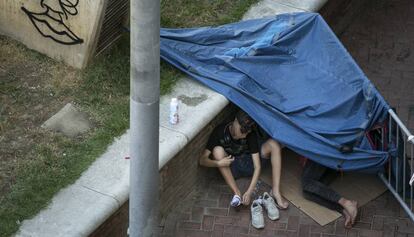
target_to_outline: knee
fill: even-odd
[[[224,147],[219,146],[215,146],[217,147],[214,147],[212,153],[214,160],[219,160],[223,159],[226,155],[226,153],[223,148]]]
[[[276,154],[281,153],[281,148],[282,148],[280,144],[276,141],[272,139],[269,139],[262,145],[261,152],[262,157],[267,157],[265,158],[273,157],[272,153],[273,154]],[[279,156],[278,156],[276,157],[281,157]]]
[[[271,152],[279,152],[281,151],[281,147],[280,143],[272,139],[270,139],[266,142],[270,148]]]
[[[311,192],[315,189],[313,188],[318,184],[314,183],[317,181],[310,179],[302,178],[302,190],[305,192]]]

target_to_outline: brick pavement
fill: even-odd
[[[161,237],[197,237],[201,236],[220,237],[277,236],[308,236],[312,237],[335,236],[360,236],[385,237],[392,236],[405,237],[414,236],[414,225],[389,192],[385,193],[361,208],[355,226],[348,231],[343,227],[344,221],[342,217],[323,227],[302,212],[291,203],[287,211],[280,211],[281,215],[279,221],[271,221],[265,216],[265,228],[257,231],[250,223],[250,214],[248,206],[237,210],[229,206],[232,195],[222,178],[217,174],[215,178],[211,178],[206,185],[201,185],[190,194],[186,199],[181,201],[177,206],[160,224]],[[250,179],[241,179],[237,181],[242,190],[247,188]],[[260,183],[258,193],[259,195],[271,187],[264,183]]]
[[[274,222],[266,219],[266,227],[262,230],[257,230],[250,225],[250,215],[248,207],[238,211],[228,206],[232,195],[222,179],[217,173],[215,178],[210,178],[206,185],[201,185],[183,200],[177,206],[160,224],[161,237],[179,236],[188,237],[207,236],[296,236],[361,236],[385,237],[390,236],[406,237],[414,236],[414,225],[388,191],[361,208],[355,226],[348,231],[343,228],[343,217],[332,223],[322,227],[291,204],[289,209],[281,212],[280,220]],[[343,43],[368,77],[373,82],[390,105],[396,108],[400,117],[413,132],[414,130],[414,19],[414,0],[376,0],[364,13],[351,24],[341,37]],[[249,181],[244,179],[238,181],[240,185],[246,187]],[[259,192],[270,188],[262,183]]]
[[[345,46],[369,78],[376,86],[381,93],[391,106],[396,108],[400,118],[409,127],[411,131],[414,131],[414,17],[414,2],[411,0],[375,0],[360,17],[356,19],[343,34],[340,38]]]

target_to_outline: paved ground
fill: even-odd
[[[356,60],[369,79],[374,83],[390,105],[396,108],[401,119],[409,126],[411,131],[414,131],[414,17],[414,2],[411,0],[375,0],[373,5],[360,17],[354,21],[341,37],[342,42]]]
[[[228,205],[232,196],[223,180],[218,176],[215,178],[211,179],[207,185],[200,187],[192,192],[189,196],[178,205],[175,211],[170,214],[162,223],[161,231],[162,231],[161,237],[189,237],[210,236],[214,237],[229,236],[235,237],[242,236],[310,236],[314,237],[319,236],[363,236],[381,237],[394,236],[403,237],[414,236],[414,225],[388,191],[382,195],[361,208],[356,224],[353,229],[349,230],[344,229],[343,225],[344,219],[340,218],[334,222],[323,227],[318,224],[291,204],[287,211],[280,211],[281,215],[279,221],[271,221],[265,216],[266,223],[264,230],[257,230],[250,225],[250,215],[249,208],[245,207],[237,211]],[[242,179],[237,181],[241,188],[246,188],[249,183],[249,179]],[[271,187],[261,182],[257,193],[262,193]]]
[[[360,208],[357,222],[353,229],[347,231],[343,227],[343,217],[323,228],[292,205],[287,211],[282,211],[280,220],[274,222],[267,220],[265,229],[258,231],[251,226],[249,209],[245,208],[237,212],[228,205],[232,195],[218,174],[216,178],[210,180],[206,186],[201,186],[180,203],[177,207],[163,222],[161,228],[162,236],[260,236],[371,236],[375,237],[386,236],[394,236],[403,237],[414,236],[414,224],[409,219],[389,192],[385,193],[375,200]],[[377,0],[360,18],[356,19],[348,29],[340,38],[367,75],[374,83],[389,103],[396,108],[402,120],[414,131],[414,17],[414,2],[409,0]],[[247,180],[239,180],[240,185],[246,185]],[[268,189],[263,183],[260,187],[261,191]]]

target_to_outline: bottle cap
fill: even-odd
[[[178,103],[178,102],[177,98],[172,98],[171,101],[173,103]]]

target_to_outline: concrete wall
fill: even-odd
[[[77,68],[81,68],[85,66],[93,53],[99,33],[100,25],[107,0],[0,0],[0,34],[6,35],[15,39],[21,42],[30,48],[45,54],[53,58],[66,63]]]
[[[236,110],[234,106],[230,104],[217,115],[208,125],[203,128],[201,132],[161,169],[160,174],[160,219],[162,219],[172,209],[173,209],[177,202],[185,198],[193,189],[196,184],[201,184],[204,178],[216,170],[200,167],[198,164],[198,158],[204,150],[210,134],[213,128],[224,120],[229,119],[230,115],[234,114]],[[90,236],[94,237],[107,236],[126,236],[126,232],[129,224],[128,221],[128,211],[129,205],[127,201],[125,204],[94,232]]]

